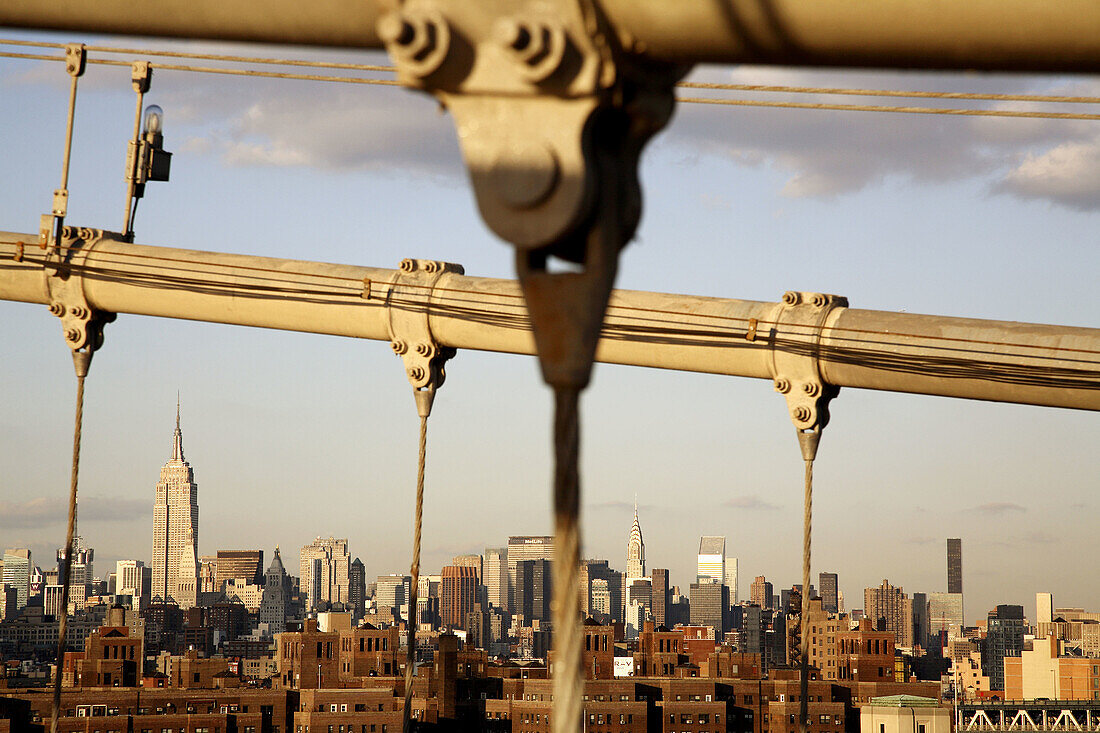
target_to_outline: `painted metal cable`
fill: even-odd
[[[810,579],[811,557],[813,458],[805,459],[804,492],[803,551],[800,631],[800,674],[799,733],[808,733],[809,643]]]
[[[57,733],[59,720],[61,701],[61,686],[67,635],[68,609],[71,581],[71,570],[76,517],[77,494],[82,426],[85,379],[91,354],[87,352],[72,352],[77,371],[77,389],[70,486],[65,549],[60,580],[62,586],[61,595],[61,606],[59,610],[59,621],[56,669],[54,678],[50,728],[51,733]]]
[[[678,97],[677,101],[685,103],[730,106],[838,111],[1016,118],[1099,121],[1100,114],[1034,111],[893,106],[885,105],[860,105],[796,102],[770,102],[765,100],[731,99],[700,97]],[[1100,102],[1100,98],[1050,95],[985,95],[964,93],[910,92],[887,90],[867,90],[832,88],[767,87],[748,90],[793,93],[848,94],[867,96],[908,97],[931,98],[1096,104]],[[150,63],[152,67],[160,69],[226,75],[384,86],[402,86],[400,81],[350,76],[333,76],[272,72],[253,69],[239,69],[156,63]],[[688,81],[679,87],[724,90],[728,87],[735,92],[737,86],[753,87],[759,85],[714,85]],[[0,52],[0,57],[63,61],[62,57],[4,52]],[[88,64],[130,66],[129,62],[105,59],[89,59]],[[344,68],[355,65],[332,65],[321,62],[312,62],[308,64],[287,64],[292,65],[308,65],[323,68]],[[374,70],[391,71],[388,67],[382,67]]]
[[[554,542],[552,623],[554,658],[552,669],[552,733],[576,733],[583,728],[583,625],[579,584],[580,544],[579,421],[579,388],[566,386],[554,386],[555,408],[554,438],[555,458],[554,493],[555,534]]]
[[[416,482],[416,497],[414,521],[413,557],[410,570],[411,578],[409,606],[408,634],[403,713],[403,733],[410,733],[412,726],[411,710],[413,681],[415,674],[416,642],[416,632],[418,625],[418,587],[420,570],[424,485],[426,454],[427,415],[420,415],[417,477]]]
[[[776,102],[698,97],[677,97],[678,102],[688,103],[735,106],[839,111],[919,114],[933,114],[957,116],[971,116],[1017,118],[1031,118],[1100,121],[1100,114],[1092,114],[1028,111],[998,110],[872,105],[837,104],[793,102]]]
[[[1073,103],[1100,104],[1100,97],[1061,95],[1011,94],[955,92],[945,92],[825,87],[695,82],[680,82],[676,87],[697,89],[775,93],[835,95],[904,98],[948,99],[957,100],[1039,102],[1050,103]]]
[[[943,99],[985,101],[1012,101],[1036,103],[1057,103],[1100,104],[1100,97],[1072,95],[1017,94],[928,91],[786,85],[772,85],[685,81],[675,85],[681,88],[768,93],[838,95],[878,97]],[[361,64],[293,59],[172,51],[149,48],[130,48],[99,46],[86,46],[89,52],[223,61],[230,62],[396,73],[396,67],[389,65]],[[0,39],[0,44],[42,48],[64,48],[65,44],[9,39]],[[25,57],[49,60],[57,57],[38,55]]]

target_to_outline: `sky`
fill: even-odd
[[[637,236],[622,256],[619,287],[773,302],[790,289],[844,294],[853,307],[1089,327],[1100,325],[1100,123],[739,108],[681,105],[671,125],[647,148],[641,171],[646,206]],[[418,418],[400,362],[386,343],[122,315],[108,329],[88,377],[80,481],[80,532],[96,552],[97,575],[124,558],[149,560],[154,485],[170,452],[178,392],[186,452],[199,484],[201,555],[221,549],[280,548],[289,570],[297,567],[298,549],[316,536],[346,537],[369,576],[409,569]],[[164,107],[165,147],[173,153],[171,182],[149,184],[136,216],[137,241],[145,244],[386,267],[412,256],[462,263],[468,275],[512,277],[510,251],[478,219],[450,121],[431,100],[402,89],[157,72],[145,103]],[[910,592],[946,591],[946,537],[962,537],[967,621],[972,622],[998,603],[1019,603],[1032,616],[1036,591],[1052,591],[1056,605],[1100,609],[1100,585],[1082,566],[1099,554],[1100,425],[1095,413],[846,389],[834,400],[815,469],[813,572],[836,571],[849,609],[863,606],[862,590],[886,579]],[[684,591],[694,578],[699,535],[726,535],[728,554],[739,558],[741,598],[757,574],[783,588],[800,581],[802,463],[783,399],[764,381],[599,364],[581,405],[584,554],[623,568],[636,497],[650,567],[666,567]],[[423,568],[434,573],[454,556],[505,545],[509,535],[550,534],[550,396],[531,357],[463,352],[451,361],[429,425]],[[0,547],[27,546],[44,567],[64,540],[75,381],[59,325],[43,306],[0,301]],[[0,231],[35,232],[60,176],[69,80],[60,64],[0,58]],[[135,105],[126,67],[90,66],[79,85],[67,224],[120,229],[124,206],[123,163]],[[706,66],[693,79],[747,83],[1100,96],[1096,77],[908,73]],[[378,54],[111,38],[110,43],[385,64]],[[4,37],[66,42],[98,39],[4,31]]]

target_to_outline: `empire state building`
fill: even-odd
[[[152,568],[151,594],[154,600],[175,601],[183,610],[197,605],[198,577],[198,514],[197,487],[190,464],[184,459],[178,402],[172,454],[161,470],[160,479],[156,485],[153,520]]]

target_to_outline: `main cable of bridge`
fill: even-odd
[[[1098,105],[1100,97],[1076,95],[1009,94],[779,85],[768,85],[685,81],[677,84],[679,88],[709,91],[829,96],[834,95],[868,97],[933,99],[960,101]],[[1100,121],[1100,114],[1053,111],[901,106],[877,104],[843,104],[819,102],[776,101],[722,97],[681,97],[677,101],[684,103],[727,106],[857,112],[985,117]],[[236,55],[187,52],[155,49],[88,45],[85,50],[92,53],[217,61],[232,63],[386,73],[397,72],[394,66]],[[342,76],[268,71],[257,69],[158,63],[150,63],[151,68],[174,71],[291,80],[385,86],[402,86],[397,80],[357,76]],[[0,51],[0,58],[48,61],[64,61],[64,56]],[[0,38],[0,45],[64,49],[64,44]],[[88,58],[88,64],[128,67],[131,62],[114,59]]]

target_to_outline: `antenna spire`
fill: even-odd
[[[182,441],[182,434],[180,426],[180,403],[179,394],[177,391],[177,404],[176,425],[174,433],[174,439],[172,459],[181,461],[185,460],[184,455]]]

